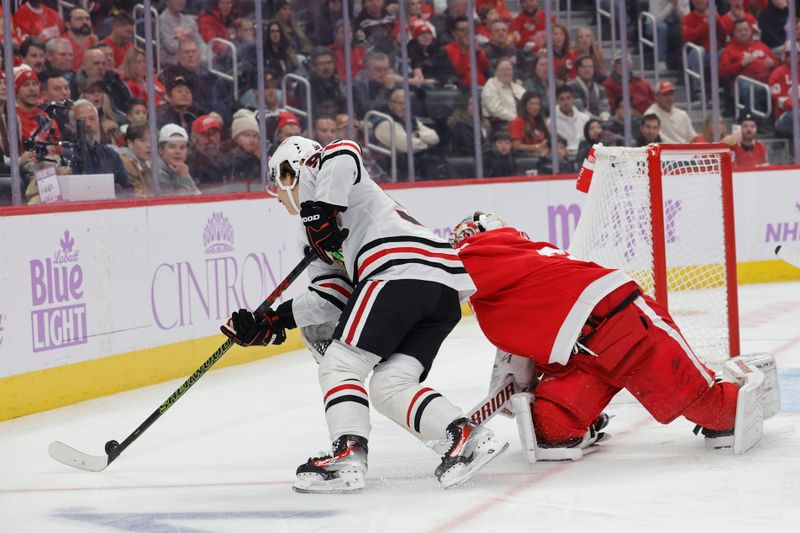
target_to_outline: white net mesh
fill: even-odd
[[[661,152],[661,162],[664,227],[655,229],[662,232],[666,246],[666,272],[669,311],[697,355],[708,364],[715,365],[729,357],[728,304],[725,243],[720,153],[688,150]],[[594,174],[577,229],[568,250],[576,257],[626,271],[649,295],[654,296],[655,283],[650,185],[647,148],[597,148]]]

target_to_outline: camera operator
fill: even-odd
[[[73,161],[77,161],[72,170],[74,174],[113,174],[118,196],[121,191],[127,196],[132,196],[133,190],[133,185],[117,152],[109,146],[100,143],[100,126],[98,113],[96,108],[90,101],[83,99],[75,101],[69,114],[70,120],[70,128],[75,136],[76,144],[74,148]],[[78,134],[78,122],[83,122],[86,131],[81,139]]]

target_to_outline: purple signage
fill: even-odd
[[[33,352],[37,352],[87,343],[87,329],[86,306],[83,302],[83,272],[79,262],[79,253],[75,246],[74,239],[66,229],[59,242],[60,246],[51,257],[43,259],[34,259],[30,261],[31,282],[31,324]]]
[[[261,303],[261,299],[278,283],[271,263],[265,252],[234,253],[234,228],[223,212],[214,212],[208,220],[203,230],[202,241],[205,258],[204,263],[199,265],[188,261],[180,261],[159,264],[154,270],[151,280],[151,304],[154,321],[157,327],[164,330],[210,321],[219,321],[229,316],[231,312],[243,307],[254,309]],[[280,276],[280,251],[278,251],[278,276]]]
[[[795,242],[800,241],[800,222],[796,220],[794,221],[777,221],[766,225],[765,243],[774,243]],[[795,208],[800,213],[800,202],[795,202]]]

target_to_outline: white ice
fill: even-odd
[[[489,531],[670,531],[800,531],[800,283],[743,286],[740,291],[743,353],[766,351],[777,355],[783,396],[783,412],[765,423],[765,435],[758,447],[742,457],[703,449],[703,439],[692,434],[693,425],[682,418],[665,427],[655,422],[629,395],[618,397],[609,408],[613,438],[597,452],[576,463],[527,465],[522,459],[514,422],[503,418],[491,420],[490,427],[512,443],[510,449],[463,487],[444,492],[432,476],[439,459],[404,431],[377,414],[373,416],[368,491],[358,495],[299,495],[290,490],[296,466],[328,444],[314,362],[308,352],[297,352],[208,374],[103,473],[90,473],[63,466],[50,459],[46,451],[51,440],[61,440],[87,453],[101,454],[106,440],[124,438],[178,386],[179,380],[0,423],[0,532],[115,532],[350,531],[398,532]],[[467,409],[485,395],[493,353],[472,317],[464,319],[444,345],[427,383]],[[198,364],[208,355],[198,353]]]

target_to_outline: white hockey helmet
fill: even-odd
[[[296,206],[291,192],[297,184],[299,179],[299,171],[305,160],[315,152],[321,150],[321,145],[315,141],[301,136],[291,136],[284,140],[277,148],[270,158],[268,168],[268,178],[267,191],[274,194],[277,188],[289,192],[289,200],[298,212],[300,207]],[[295,175],[293,180],[290,185],[285,185],[280,181],[281,171],[281,167],[284,163],[288,163]]]
[[[507,227],[509,226],[504,220],[497,215],[492,213],[484,213],[476,210],[473,214],[465,218],[455,226],[452,233],[449,238],[451,245],[455,247],[469,237],[481,232]]]

